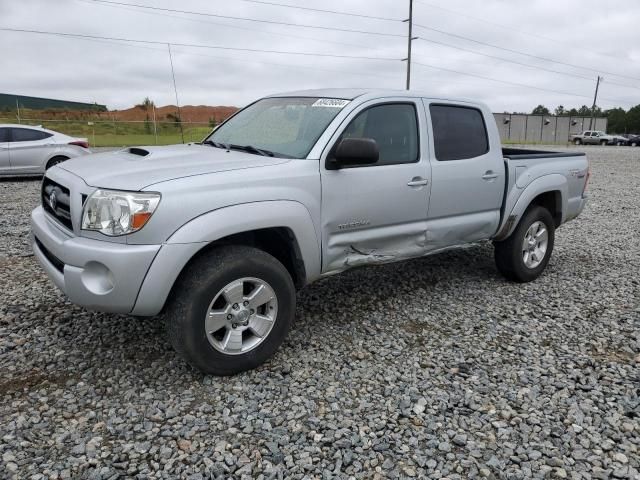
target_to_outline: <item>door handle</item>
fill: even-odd
[[[424,186],[428,184],[428,179],[425,179],[421,177],[413,177],[412,180],[407,183],[407,186],[414,187],[420,186]]]
[[[486,172],[485,173],[482,177],[485,180],[492,180],[498,177],[499,175],[490,170]]]

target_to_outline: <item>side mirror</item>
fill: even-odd
[[[375,140],[371,138],[346,138],[340,141],[335,151],[333,160],[334,168],[375,164],[379,158],[379,149]]]

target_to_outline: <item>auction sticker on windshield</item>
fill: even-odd
[[[338,108],[342,108],[348,104],[350,100],[325,98],[321,98],[312,104],[312,107],[323,107]]]

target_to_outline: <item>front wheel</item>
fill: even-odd
[[[513,234],[506,240],[499,242],[495,242],[495,257],[496,265],[501,274],[510,280],[522,283],[534,280],[540,276],[548,264],[554,246],[555,230],[555,223],[549,211],[542,207],[536,206],[529,209],[524,215]]]
[[[167,328],[170,340],[177,352],[196,368],[206,373],[217,375],[230,375],[257,367],[271,357],[283,341],[294,318],[296,294],[292,279],[288,271],[277,259],[261,250],[244,246],[223,246],[202,254],[183,273],[175,286],[166,314]]]

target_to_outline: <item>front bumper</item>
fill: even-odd
[[[133,310],[139,292],[148,270],[161,247],[160,245],[132,245],[71,236],[46,215],[43,209],[40,205],[31,214],[31,242],[35,256],[55,285],[66,294],[71,302],[95,310],[116,313],[129,313]]]

